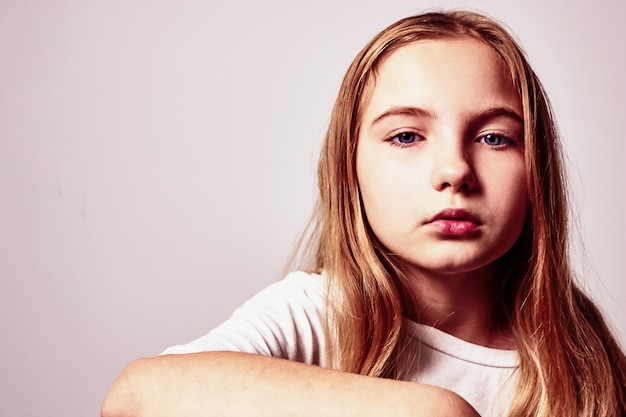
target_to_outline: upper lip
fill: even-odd
[[[480,219],[469,211],[465,209],[461,208],[448,208],[441,211],[431,218],[427,223],[433,222],[439,220],[462,220],[469,221],[476,224],[480,225],[481,223]]]

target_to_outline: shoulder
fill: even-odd
[[[296,332],[302,332],[311,323],[321,323],[325,314],[325,278],[321,275],[297,271],[289,273],[284,279],[275,282],[259,292],[232,313],[231,320],[236,320],[240,322],[255,323],[264,327],[279,328],[283,333],[287,327]]]
[[[255,300],[272,298],[283,299],[289,304],[300,302],[307,304],[318,304],[323,301],[325,292],[325,280],[323,275],[304,272],[300,271],[290,273],[283,279],[272,284],[255,295],[251,300]]]

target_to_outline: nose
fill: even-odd
[[[476,185],[476,177],[471,162],[462,150],[445,149],[437,156],[432,174],[432,185],[436,190],[441,191],[446,189],[450,189],[455,192],[467,192],[473,189]]]

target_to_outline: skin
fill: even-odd
[[[521,233],[526,217],[527,196],[523,138],[522,105],[508,73],[497,53],[486,45],[472,38],[456,38],[447,40],[423,41],[403,46],[386,58],[379,69],[369,101],[364,108],[357,150],[357,175],[366,216],[375,235],[389,251],[397,256],[411,283],[409,288],[417,305],[428,306],[415,319],[437,327],[471,342],[494,347],[511,347],[510,342],[490,320],[494,284],[498,277],[497,260],[511,248]]]
[[[301,417],[335,416],[340,417],[377,417],[386,415],[414,417],[479,417],[478,413],[461,397],[447,390],[427,385],[356,375],[285,360],[235,352],[204,352],[195,354],[162,356],[136,360],[127,367],[108,393],[101,410],[101,417],[206,417],[210,416]]]

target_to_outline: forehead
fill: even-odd
[[[517,90],[513,85],[510,71],[500,56],[492,47],[481,41],[470,37],[457,37],[413,42],[397,49],[384,58],[379,64],[369,83],[362,102],[364,117],[367,113],[384,111],[384,107],[394,105],[406,105],[433,106],[440,110],[451,109],[471,109],[475,107],[489,106],[506,104],[522,114],[521,104]]]

